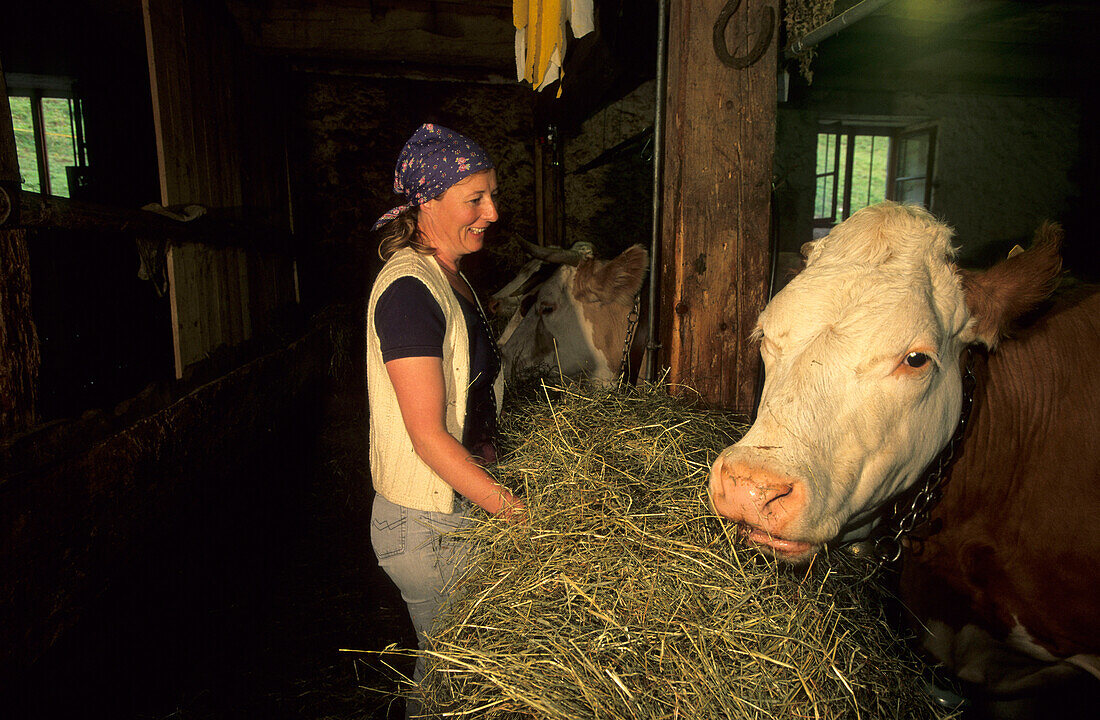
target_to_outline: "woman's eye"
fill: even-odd
[[[926,354],[921,352],[911,352],[906,357],[904,361],[905,364],[914,369],[922,367],[930,361],[930,357]]]

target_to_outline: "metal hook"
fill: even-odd
[[[716,55],[723,64],[736,69],[744,69],[754,64],[763,56],[770,44],[775,27],[775,11],[770,5],[762,8],[761,15],[763,28],[753,48],[743,57],[733,56],[729,51],[726,43],[725,32],[730,19],[740,6],[742,0],[728,0],[725,6],[717,16],[713,29],[713,44]]]

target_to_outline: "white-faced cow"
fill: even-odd
[[[544,252],[529,246],[529,251],[540,254],[540,259],[528,265],[522,274],[536,279],[540,261],[547,270],[557,266],[546,279],[523,293],[499,340],[506,376],[513,379],[532,374],[560,374],[569,377],[583,377],[598,383],[609,383],[618,377],[624,366],[628,331],[632,331],[640,342],[647,330],[637,325],[631,329],[631,317],[646,301],[638,296],[647,269],[648,253],[641,245],[634,245],[612,260],[598,260],[582,252]],[[515,289],[507,288],[493,296],[500,302]]]
[[[712,468],[709,491],[716,512],[739,523],[746,540],[784,561],[803,562],[826,543],[865,536],[892,499],[915,485],[956,433],[964,404],[964,374],[976,376],[968,423],[920,542],[909,542],[902,564],[901,599],[918,621],[925,648],[963,680],[994,692],[1022,691],[1060,675],[1100,672],[1100,291],[1085,287],[1054,302],[1048,299],[1059,277],[1061,228],[1047,223],[1037,233],[1032,248],[982,272],[961,271],[953,264],[952,231],[919,207],[887,203],[862,209],[808,249],[806,267],[763,310],[756,329],[767,374],[756,421],[740,442],[722,452]]]

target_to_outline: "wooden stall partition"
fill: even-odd
[[[118,578],[133,569],[127,565],[170,532],[174,536],[196,497],[215,497],[227,507],[287,492],[291,483],[270,483],[270,473],[282,468],[259,469],[289,446],[294,457],[308,457],[295,444],[318,423],[318,400],[332,353],[333,328],[321,323],[290,344],[252,360],[210,382],[196,383],[178,397],[157,392],[136,401],[134,410],[95,411],[78,420],[42,425],[11,443],[0,443],[0,672],[19,681],[19,673],[32,665],[65,633],[86,617],[92,603]]]
[[[775,0],[745,0],[732,16],[726,15],[724,0],[669,3],[668,82],[665,131],[660,303],[662,362],[668,366],[670,383],[691,386],[712,404],[748,415],[754,410],[760,359],[750,337],[757,316],[766,302],[769,273],[769,209],[776,108]],[[728,59],[744,67],[733,67],[720,60],[713,37],[715,25],[729,19],[724,34]]]
[[[0,65],[0,439],[31,427],[35,422],[35,406],[40,357],[38,337],[31,313],[30,265],[25,230],[5,227],[16,222],[20,212],[20,192],[21,180],[11,112],[2,65]]]
[[[287,232],[285,142],[274,101],[256,96],[256,88],[268,88],[268,80],[257,76],[262,66],[249,60],[224,4],[174,0],[143,0],[161,189],[161,203],[166,206],[194,204],[217,208],[247,208],[281,220],[278,231]],[[254,306],[251,299],[293,297],[294,267],[291,256],[275,256],[275,260],[258,260],[252,251],[211,247],[190,243],[171,243],[168,264],[176,375],[222,345],[234,345],[249,339],[258,324],[262,324],[276,307],[269,302]],[[254,268],[272,263],[277,267],[271,272],[255,273]],[[257,208],[255,201],[278,204]],[[269,110],[267,114],[256,112],[257,106]]]

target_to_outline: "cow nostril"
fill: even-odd
[[[762,484],[758,482],[750,482],[746,483],[739,478],[744,484],[746,488],[745,492],[753,501],[756,506],[762,509],[766,508],[773,503],[790,495],[793,491],[793,483],[778,485],[774,485]]]
[[[780,485],[759,485],[749,492],[749,496],[758,512],[765,517],[773,517],[787,514],[784,499],[791,497],[794,492],[794,484],[784,484]]]
[[[766,500],[765,507],[792,494],[794,487],[792,483],[778,488],[770,488],[771,491],[775,491],[767,501]]]

